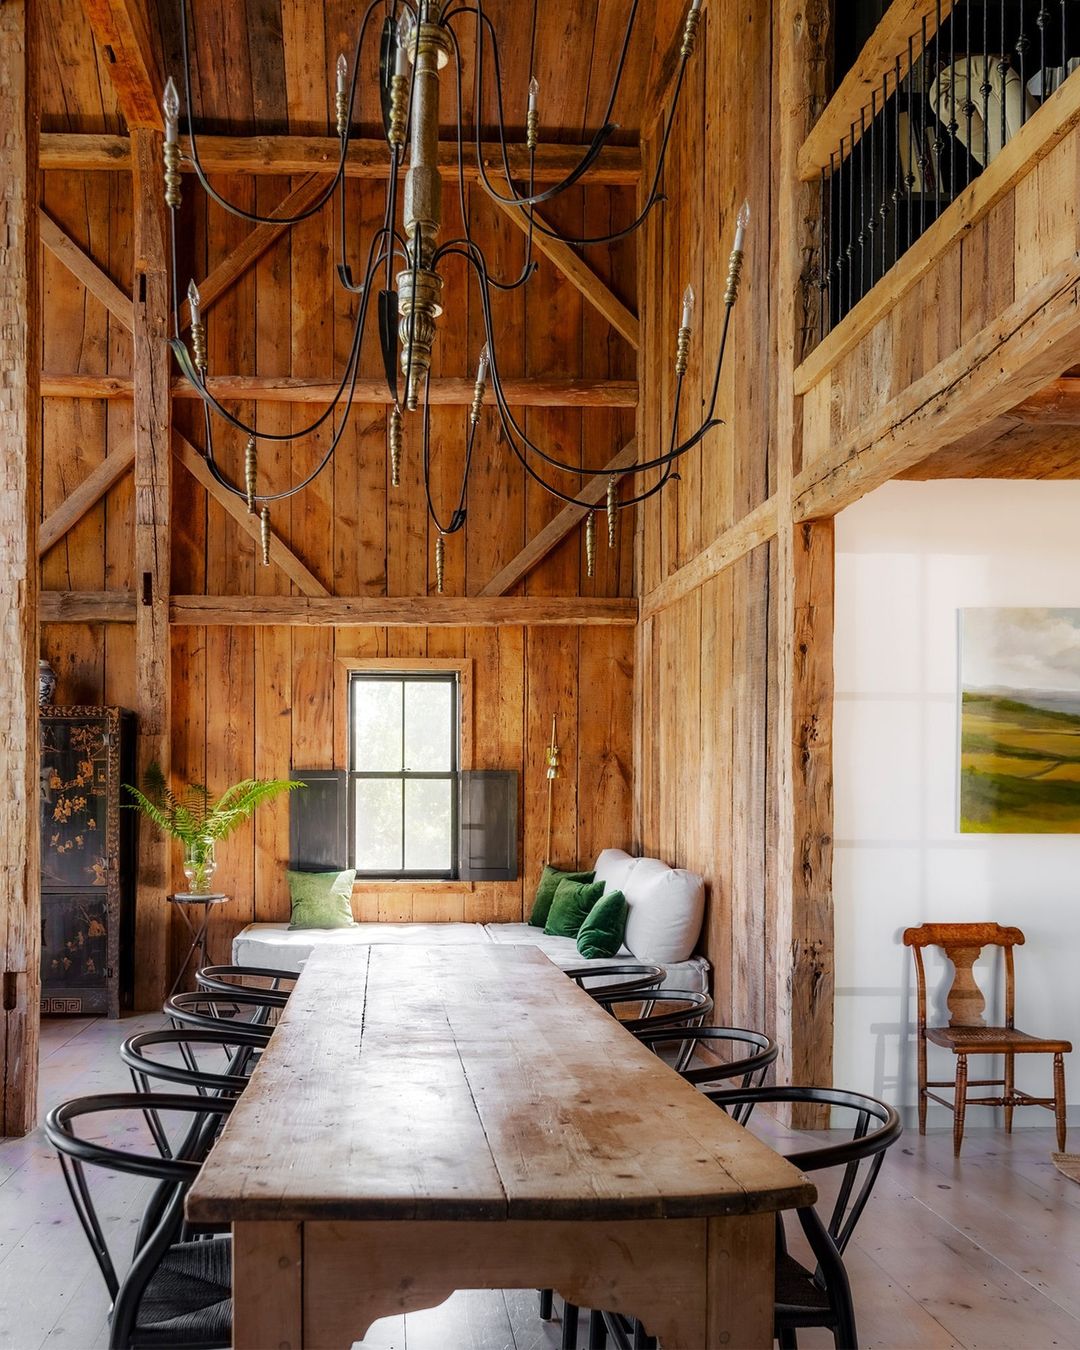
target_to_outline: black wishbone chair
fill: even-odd
[[[184,1088],[192,1088],[204,1095],[236,1096],[245,1089],[254,1061],[266,1042],[261,1028],[247,1030],[238,1026],[221,1030],[185,1029],[161,1029],[135,1034],[123,1043],[120,1050],[121,1060],[128,1066],[137,1092],[151,1093],[153,1080]],[[213,1068],[208,1067],[205,1060],[216,1049],[216,1059],[224,1062]],[[177,1051],[182,1063],[161,1057],[161,1052]]]
[[[184,1199],[233,1101],[226,1097],[154,1094],[154,1112],[187,1120],[180,1142],[171,1148],[169,1157],[107,1146],[78,1133],[77,1123],[86,1120],[96,1135],[103,1129],[102,1117],[136,1113],[145,1115],[146,1095],[135,1093],[93,1095],[64,1103],[47,1114],[43,1133],[57,1152],[76,1213],[85,1232],[111,1298],[109,1350],[149,1347],[166,1350],[224,1350],[231,1345],[231,1240],[227,1237],[208,1237],[184,1242]],[[117,1272],[93,1199],[86,1173],[87,1165],[157,1181],[140,1224],[132,1263],[122,1276]]]
[[[777,1058],[779,1045],[766,1034],[742,1028],[704,1026],[698,1027],[647,1029],[637,1032],[638,1039],[678,1072],[687,1081],[702,1089],[726,1083],[747,1088],[761,1085],[767,1071]],[[745,1124],[750,1114],[750,1106],[734,1108],[730,1113],[739,1124]]]
[[[269,1000],[266,991],[241,991],[226,994],[198,990],[173,994],[163,1003],[163,1012],[176,1029],[187,1028],[211,1030],[226,1034],[235,1028],[247,1033],[260,1036],[265,1045],[275,1029],[268,1019],[271,1013],[279,1010],[279,1005]]]
[[[713,999],[707,994],[690,991],[663,989],[643,992],[637,996],[609,995],[600,990],[593,993],[594,999],[616,1017],[628,1031],[636,1034],[642,1031],[676,1027],[699,1027],[713,1010]]]
[[[199,990],[222,994],[242,993],[266,996],[271,1006],[284,1007],[299,975],[296,971],[233,965],[205,966],[196,972],[196,985]],[[242,983],[251,980],[265,981],[265,985]]]
[[[564,973],[587,992],[594,996],[602,995],[612,998],[626,997],[642,992],[656,989],[667,976],[664,966],[654,964],[621,962],[598,967],[594,964],[576,966],[564,968]]]

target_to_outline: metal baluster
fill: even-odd
[[[816,282],[819,293],[819,342],[825,335],[824,313],[826,285],[826,218],[825,195],[826,174],[823,167],[820,171],[819,186],[819,257]]]
[[[866,219],[866,201],[865,196],[866,180],[865,165],[867,144],[866,140],[865,109],[860,109],[859,174],[860,228],[858,238],[860,263],[859,268],[859,285],[858,292],[860,300],[865,290],[866,267],[865,262]]]
[[[1001,113],[1000,124],[1000,146],[1004,147],[1008,137],[1007,127],[1006,100],[1006,85],[1007,75],[1010,68],[1010,59],[1007,53],[1006,42],[1006,25],[1005,6],[1002,0],[1000,14],[1001,37],[998,70],[1001,85],[1000,92]]]
[[[914,169],[916,161],[914,134],[914,84],[913,39],[909,36],[908,42],[907,108],[908,118],[908,170],[905,180],[907,191],[907,226],[906,247],[910,248],[913,241],[913,190],[916,180]]]
[[[853,307],[854,299],[854,271],[853,260],[855,236],[854,231],[854,185],[855,163],[855,124],[853,122],[850,129],[850,151],[847,164],[849,225],[846,251],[848,263],[847,272],[848,286],[847,311]]]
[[[921,173],[921,180],[919,211],[919,236],[925,231],[925,212],[928,188],[928,179],[927,170],[929,166],[927,139],[928,129],[925,122],[928,104],[927,93],[927,39],[926,20],[924,16],[921,26],[920,95],[920,113],[922,120],[919,142],[919,156],[918,161]]]
[[[1041,0],[1036,22],[1039,32],[1040,62],[1040,68],[1042,72],[1042,97],[1046,99],[1048,91],[1046,86],[1047,76],[1046,47],[1046,30],[1049,20],[1049,12],[1046,5],[1045,0]]]
[[[966,120],[966,138],[965,175],[966,183],[970,183],[972,160],[972,129],[973,117],[976,109],[972,96],[972,62],[971,39],[971,2],[967,0],[965,7],[965,21],[967,53],[966,58],[966,88],[963,109]]]
[[[954,200],[957,194],[957,177],[956,158],[958,123],[956,119],[956,91],[955,78],[956,74],[955,51],[956,14],[955,9],[949,19],[950,28],[949,41],[950,107],[948,130],[950,141],[950,179],[949,188],[950,200]],[[940,20],[940,0],[938,0],[938,11]]]
[[[882,103],[880,116],[881,128],[881,162],[880,166],[881,188],[881,199],[879,207],[879,215],[881,219],[881,276],[887,269],[888,215],[890,211],[887,182],[887,166],[889,158],[887,104],[887,76],[882,77]]]
[[[935,220],[940,213],[941,174],[942,154],[944,143],[942,132],[940,75],[941,71],[940,50],[941,38],[940,34],[941,12],[940,0],[937,0],[937,26],[934,36],[934,80],[937,86],[937,106],[934,110],[935,120],[935,132],[933,144],[935,155],[934,167],[935,179]]]
[[[839,292],[841,281],[841,267],[840,244],[842,240],[843,223],[840,214],[840,181],[837,175],[839,166],[832,151],[830,151],[829,192],[828,202],[829,218],[829,253],[830,265],[828,275],[828,292],[826,297],[827,329],[831,330],[833,321],[834,299]],[[839,153],[842,157],[842,141]]]
[[[989,135],[988,128],[989,106],[989,98],[992,91],[990,80],[989,17],[989,4],[984,0],[983,9],[983,75],[980,87],[983,103],[982,119],[983,123],[983,167],[989,163]]]
[[[876,167],[877,137],[877,92],[874,88],[871,95],[870,150],[869,163],[870,167],[868,228],[870,259],[870,287],[872,288],[876,281],[875,271],[876,259],[875,236],[877,228],[876,212]]]
[[[893,174],[894,182],[892,194],[894,225],[894,262],[900,257],[900,207],[901,188],[903,181],[903,172],[900,148],[900,111],[901,65],[899,55],[895,61],[894,81],[894,135]]]
[[[1019,13],[1020,31],[1015,47],[1019,60],[1021,120],[1022,126],[1026,121],[1026,86],[1027,82],[1026,69],[1026,57],[1030,44],[1025,29],[1025,0],[1019,0]]]
[[[1063,72],[1067,72],[1068,64],[1067,19],[1066,10],[1067,0],[1061,0],[1060,4],[1061,10],[1061,38],[1062,66]]]

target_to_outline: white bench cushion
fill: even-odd
[[[645,959],[636,956],[624,945],[619,955],[612,958],[594,958],[587,961],[578,953],[575,939],[546,934],[527,924],[502,923],[485,925],[491,940],[505,944],[527,944],[539,947],[554,963],[562,968],[587,964],[601,970],[604,966],[632,962]],[[667,976],[660,987],[665,988],[707,993],[709,989],[709,964],[703,956],[692,956],[684,961],[663,963]]]

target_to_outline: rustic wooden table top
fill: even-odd
[[[312,953],[271,1042],[187,1199],[187,1213],[193,1221],[439,1219],[475,1220],[534,1219],[613,1220],[704,1217],[775,1210],[812,1202],[816,1191],[803,1175],[679,1078],[535,948],[524,946],[377,946]]]

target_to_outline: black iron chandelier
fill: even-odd
[[[359,25],[351,66],[343,54],[336,59],[334,104],[339,153],[336,171],[316,200],[294,216],[263,216],[227,200],[210,184],[200,160],[192,106],[188,0],[180,0],[184,105],[191,167],[205,193],[223,210],[256,224],[297,225],[339,198],[341,254],[336,267],[338,284],[358,300],[345,368],[330,403],[307,427],[275,433],[248,424],[223,405],[208,387],[207,338],[197,285],[189,282],[190,349],[181,338],[179,281],[177,271],[177,220],[181,199],[180,94],[171,76],[165,90],[164,184],[171,225],[172,352],[204,405],[206,463],[215,480],[260,516],[263,563],[270,562],[270,504],[300,493],[330,463],[349,421],[371,301],[377,291],[377,320],[389,406],[388,445],[392,487],[400,484],[403,415],[417,413],[422,421],[423,474],[428,512],[434,525],[436,589],[443,590],[445,539],[461,530],[466,521],[469,481],[481,411],[490,387],[505,440],[529,477],[558,499],[584,510],[587,572],[593,575],[596,520],[592,504],[560,489],[544,476],[552,470],[588,479],[607,475],[606,508],[609,547],[615,546],[617,513],[659,493],[673,476],[676,462],[722,420],[714,416],[732,309],[737,297],[749,207],[742,205],[729,264],[711,395],[699,427],[680,442],[677,429],[691,337],[695,293],[687,286],[676,340],[674,396],[667,450],[643,458],[623,472],[640,475],[636,494],[620,495],[618,477],[605,468],[565,463],[529,438],[508,404],[501,382],[492,303],[495,294],[524,287],[538,266],[531,258],[534,231],[576,246],[610,243],[637,230],[660,200],[667,147],[700,21],[700,0],[692,0],[684,22],[678,69],[649,192],[636,219],[619,231],[577,239],[559,235],[536,216],[535,208],[584,180],[617,126],[612,120],[640,0],[632,0],[603,122],[577,163],[559,182],[538,191],[535,178],[539,125],[539,86],[531,76],[526,115],[527,182],[512,175],[505,131],[498,37],[481,0],[371,0]],[[463,258],[479,291],[486,340],[478,356],[459,492],[449,506],[433,500],[428,381],[444,291],[440,263],[451,257]],[[344,184],[360,64],[371,23],[383,11],[379,66],[382,119],[389,163],[383,221],[358,251],[365,261],[358,281],[348,259]],[[522,212],[527,236],[524,265],[518,277],[493,276],[483,249],[471,235],[465,201],[466,134],[463,127],[461,29],[471,31],[475,45],[475,166],[484,189],[502,205]],[[438,160],[442,71],[452,64],[456,82],[457,181],[465,230],[461,236],[440,241],[442,182]],[[312,434],[329,421],[334,434],[312,471],[282,491],[260,491],[258,442],[294,441]],[[215,456],[212,413],[246,436],[243,486],[231,482]],[[483,92],[488,77],[494,82],[502,172],[494,182],[481,151]]]

